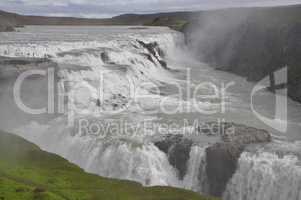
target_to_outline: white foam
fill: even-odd
[[[184,188],[187,189],[197,192],[204,193],[208,192],[207,191],[207,186],[206,165],[206,153],[205,151],[206,147],[194,146],[191,148],[190,157],[188,163],[187,162],[188,169],[187,173],[184,178],[183,183]]]
[[[107,138],[102,140],[96,137],[73,135],[71,135],[70,129],[66,128],[62,119],[59,119],[54,122],[56,126],[46,126],[40,125],[40,129],[37,123],[33,123],[16,131],[21,136],[26,138],[42,147],[43,149],[60,155],[81,167],[87,171],[93,173],[106,177],[136,181],[148,186],[172,186],[179,187],[179,182],[176,176],[175,170],[169,163],[166,155],[151,143],[140,143],[134,140],[119,140],[117,139],[111,140]]]
[[[299,200],[301,199],[301,169],[300,162],[296,156],[292,155],[286,155],[281,157],[276,154],[266,152],[256,153],[257,154],[249,153],[243,153],[239,161],[239,165],[237,171],[228,185],[224,197],[225,200],[272,200],[286,200],[290,199]]]

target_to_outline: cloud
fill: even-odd
[[[271,6],[282,5],[301,4],[301,0],[92,0],[94,1],[88,0],[1,0],[0,5],[0,9],[6,10],[23,14],[36,15],[49,15],[89,17],[100,17],[105,16],[107,17],[127,13],[144,13],[161,12],[178,11],[199,10],[203,10],[220,8],[244,6]]]

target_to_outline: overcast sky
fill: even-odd
[[[301,4],[301,0],[0,0],[0,10],[15,12],[22,14],[35,15],[60,16],[94,17],[98,18],[115,16],[116,15],[127,13],[146,13],[163,12],[176,11],[199,10],[203,10],[220,8],[244,6],[269,6],[284,5]]]

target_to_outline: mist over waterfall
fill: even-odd
[[[245,131],[257,133],[264,129],[273,136],[271,144],[261,143],[254,149],[246,148],[238,159],[237,168],[233,169],[226,164],[219,167],[235,171],[224,187],[223,200],[301,200],[301,184],[300,143],[293,144],[290,140],[264,124],[255,117],[249,107],[249,94],[254,85],[237,76],[214,70],[192,56],[185,44],[183,35],[167,28],[157,27],[135,30],[128,27],[94,27],[65,29],[64,27],[28,27],[19,32],[5,35],[5,40],[0,40],[0,54],[5,60],[5,64],[0,73],[2,83],[0,92],[0,108],[13,114],[0,122],[0,128],[16,134],[36,144],[44,150],[61,156],[88,172],[105,177],[139,182],[145,186],[171,186],[211,195],[208,173],[208,148],[219,142],[222,147],[232,144],[222,138],[208,134],[200,135],[200,127],[193,125],[195,120],[209,124],[221,115],[226,121],[244,124],[246,120],[253,128],[238,126]],[[21,98],[27,106],[36,109],[47,106],[48,96],[51,89],[57,92],[53,98],[55,113],[43,113],[33,116],[20,110],[14,103],[12,88],[17,77],[25,70],[47,70],[51,69],[55,72],[54,89],[47,86],[47,76],[43,77],[34,76],[23,82]],[[201,82],[211,82],[217,85],[232,82],[237,83],[224,97],[224,104],[217,98],[206,100],[189,96],[180,96],[177,86],[185,93],[190,93]],[[301,107],[289,101],[289,112],[294,114],[292,118],[300,119]],[[178,129],[164,135],[156,125],[180,125]],[[226,105],[227,113],[199,114],[198,109],[211,112]],[[296,121],[290,121],[289,126],[290,133],[300,133]],[[260,97],[263,103],[271,102],[272,94],[265,92]],[[269,107],[262,106],[260,111],[267,115],[273,112]],[[200,93],[205,93],[213,89],[207,86],[198,89]],[[161,112],[162,101],[166,110],[177,110],[173,113]],[[293,145],[294,148],[286,149],[286,145]],[[182,119],[186,119],[191,124],[187,125]],[[192,80],[185,83],[187,76]],[[153,126],[148,126],[147,122],[151,122]],[[225,180],[213,180],[218,183]],[[275,138],[285,138],[276,141]]]

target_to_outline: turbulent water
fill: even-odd
[[[204,136],[194,137],[187,164],[187,170],[184,177],[180,179],[178,170],[169,162],[168,155],[158,149],[154,143],[160,136],[158,127],[146,126],[145,121],[153,124],[177,124],[184,129],[183,118],[192,123],[195,119],[206,122],[222,119],[269,130],[274,136],[275,140],[271,144],[252,147],[242,154],[237,171],[229,183],[224,194],[224,199],[235,200],[239,199],[250,200],[301,200],[301,145],[299,141],[301,137],[301,105],[292,101],[288,102],[289,125],[286,134],[280,133],[259,121],[251,111],[249,96],[254,84],[234,75],[216,71],[193,58],[185,47],[183,35],[165,28],[157,28],[139,29],[131,27],[44,27],[32,26],[15,33],[0,33],[0,55],[5,62],[1,62],[1,81],[0,106],[2,113],[11,113],[11,116],[1,115],[0,128],[16,133],[38,145],[45,150],[60,155],[90,172],[106,177],[131,180],[139,182],[146,186],[162,185],[179,187],[202,193],[208,193],[206,170],[206,147],[216,141]],[[61,94],[54,97],[53,113],[34,115],[24,113],[15,105],[13,95],[13,85],[18,75],[27,69],[55,69],[54,89],[47,84],[47,77],[31,77],[22,84],[21,99],[29,106],[35,108],[47,107],[49,92],[53,90]],[[197,98],[189,94],[201,82],[210,82],[220,86],[234,81],[234,85],[225,97],[225,105],[221,102],[219,97],[210,101]],[[272,94],[265,92],[258,97],[256,108],[269,117],[272,113]],[[79,129],[79,123],[93,124],[90,128]],[[211,87],[203,86],[199,91],[203,93],[210,92]],[[200,108],[204,111],[219,111],[210,114],[198,113]],[[127,122],[131,125],[130,130],[125,131],[124,127]],[[104,129],[112,125],[118,125],[117,129]],[[182,89],[183,94],[179,95],[175,85]],[[162,100],[167,113],[160,108]],[[226,106],[226,112],[221,112],[221,106]],[[183,81],[190,76],[190,81]]]
[[[301,176],[300,155],[296,155],[295,151],[301,153],[300,142],[295,144],[285,144],[286,148],[288,148],[294,152],[283,154],[284,150],[282,145],[278,145],[276,149],[273,149],[276,147],[266,147],[267,149],[252,153],[247,152],[243,153],[239,161],[239,168],[228,185],[228,187],[224,195],[224,199],[230,199],[228,200],[236,199],[240,200],[245,199],[263,200],[272,199],[280,200],[291,199],[301,199]]]

